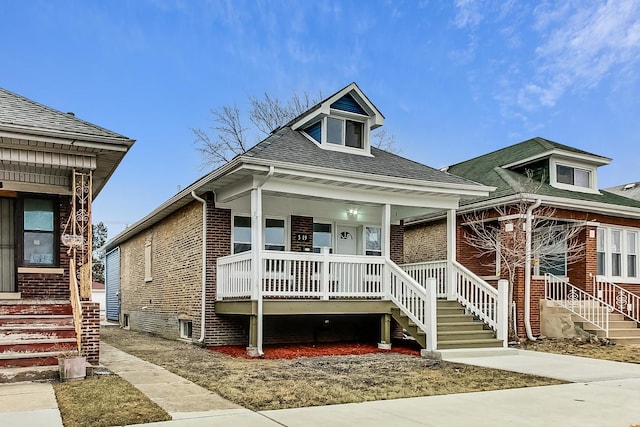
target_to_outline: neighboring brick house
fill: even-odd
[[[495,206],[510,206],[523,201],[532,208],[538,200],[541,206],[533,210],[533,217],[544,209],[553,208],[554,220],[563,226],[581,227],[577,239],[585,247],[581,258],[572,263],[567,262],[566,251],[558,250],[559,245],[531,253],[529,275],[523,267],[518,270],[514,285],[514,297],[517,309],[516,323],[520,335],[524,337],[528,323],[534,336],[540,333],[539,303],[545,296],[545,273],[550,273],[589,293],[594,293],[595,279],[614,283],[635,294],[640,292],[640,267],[638,254],[640,250],[640,202],[603,190],[598,190],[597,181],[598,167],[611,163],[610,159],[541,138],[534,138],[451,166],[445,169],[449,173],[497,188],[491,195],[462,202],[457,214],[457,260],[475,273],[490,281],[506,277],[506,271],[501,269],[496,254],[480,256],[479,251],[469,245],[465,234],[471,231],[465,223],[472,216],[485,211],[487,223],[499,224],[501,236],[507,238],[515,220],[512,216],[497,217]],[[405,223],[405,263],[440,260],[447,254],[442,250],[448,236],[442,231],[446,224],[442,214],[436,214]],[[530,314],[526,316],[525,299],[530,299]],[[533,230],[532,239],[536,238],[537,231]]]
[[[385,119],[354,82],[308,110],[243,154],[196,181],[107,243],[108,265],[117,266],[111,277],[107,266],[107,300],[110,285],[119,289],[119,319],[124,326],[176,339],[180,338],[205,345],[247,345],[251,352],[261,354],[263,343],[304,342],[330,340],[365,339],[389,343],[391,318],[395,299],[406,286],[419,292],[413,300],[425,302],[424,290],[396,266],[403,261],[404,245],[403,220],[435,212],[446,212],[452,218],[460,200],[485,196],[492,189],[372,147],[369,132],[382,125]]]
[[[0,327],[0,367],[58,364],[55,358],[61,348],[79,346],[91,363],[97,363],[99,351],[99,304],[91,302],[90,256],[91,204],[134,142],[128,138],[79,119],[72,113],[60,112],[0,88]],[[84,286],[79,288],[76,279]]]

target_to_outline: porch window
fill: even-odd
[[[332,253],[332,225],[325,223],[313,223],[313,251],[316,253],[320,253],[322,247],[329,247]]]
[[[558,276],[567,276],[566,253],[566,242],[564,239],[564,227],[554,227],[552,230],[546,229],[541,230],[540,235],[546,236],[547,240],[543,242],[534,232],[534,239],[535,255],[538,261],[534,266],[534,275],[552,274]]]
[[[285,234],[285,221],[282,219],[266,219],[265,222],[264,238],[265,242],[265,250],[278,251],[285,251],[286,247]]]
[[[233,249],[234,253],[239,253],[249,251],[251,250],[251,218],[242,216],[234,216],[233,233]]]
[[[36,265],[49,266],[54,265],[56,257],[55,256],[55,237],[54,204],[52,199],[24,199],[23,204],[23,265]]]
[[[365,235],[366,255],[375,256],[382,256],[381,245],[381,228],[377,227],[365,227]]]

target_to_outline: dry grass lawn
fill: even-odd
[[[170,416],[162,409],[129,383],[116,375],[93,377],[85,380],[53,384],[55,393],[65,427],[102,427],[118,425],[126,425],[171,420]]]
[[[142,333],[108,327],[101,330],[101,337],[104,341],[131,354],[163,367],[208,389],[217,393],[227,399],[253,410],[267,410],[435,395],[557,384],[561,381],[504,371],[429,360],[416,356],[394,353],[380,353],[352,356],[305,357],[288,360],[283,359],[273,360],[235,358],[186,343],[167,340]]]

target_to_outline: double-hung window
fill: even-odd
[[[40,199],[24,198],[23,203],[23,265],[28,266],[51,266],[55,265],[56,259],[56,244],[54,199]]]
[[[627,280],[634,281],[638,278],[639,265],[638,252],[640,250],[639,231],[635,229],[599,227],[597,233],[597,274],[623,281]]]

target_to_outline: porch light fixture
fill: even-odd
[[[350,208],[348,211],[349,215],[352,216],[357,216],[358,214],[359,213],[357,208]]]

